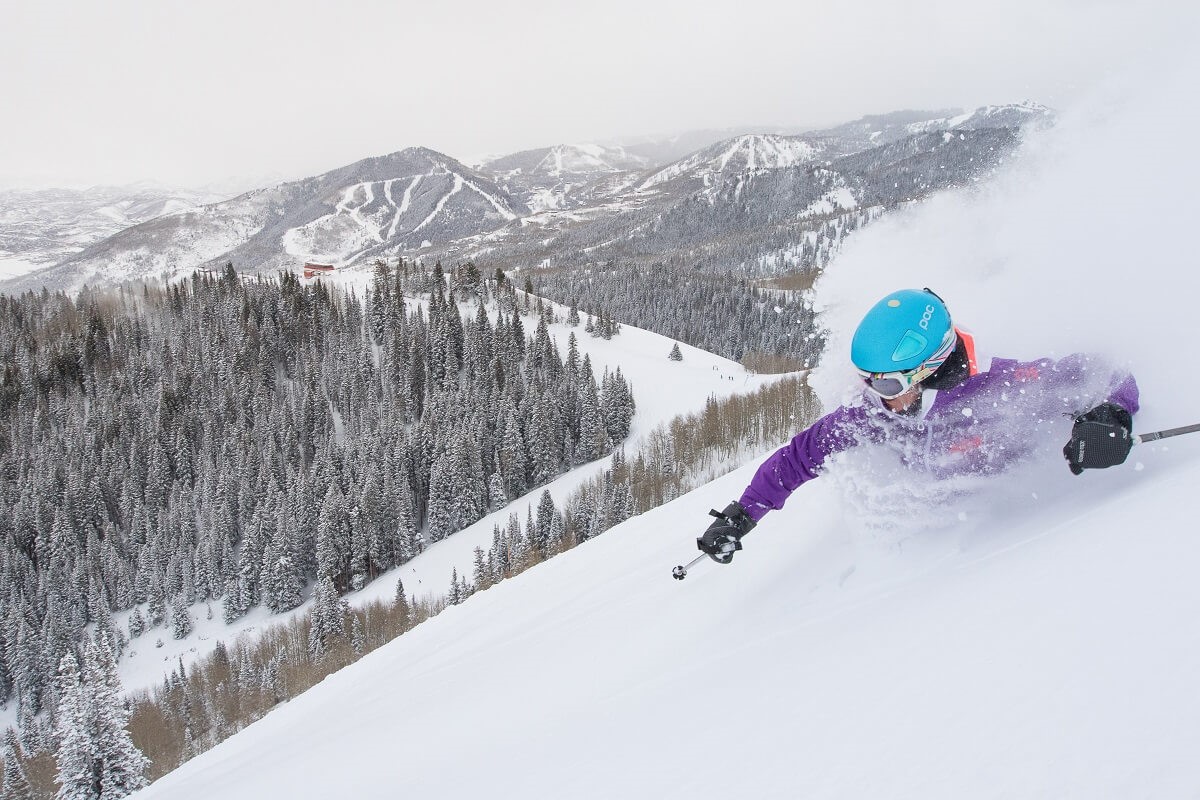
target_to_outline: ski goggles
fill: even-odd
[[[876,373],[858,370],[860,376],[870,390],[884,399],[894,399],[904,394],[929,377],[941,367],[953,352],[957,342],[957,333],[951,328],[937,351],[927,360],[911,370]]]

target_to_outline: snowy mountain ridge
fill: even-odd
[[[449,157],[424,148],[411,148],[385,156],[366,159],[315,177],[248,192],[233,199],[180,214],[165,216],[128,228],[48,270],[9,283],[16,291],[34,282],[72,287],[87,282],[111,283],[185,273],[198,268],[213,268],[230,259],[241,265],[256,265],[255,272],[270,274],[309,258],[354,263],[378,254],[419,249],[428,239],[447,240],[505,224],[528,210],[484,177]]]
[[[694,179],[705,180],[718,173],[763,169],[777,169],[810,162],[816,159],[822,152],[821,146],[802,139],[775,135],[749,134],[713,146],[675,163],[651,175],[639,184],[638,189],[644,191],[684,176]]]
[[[252,191],[227,201],[161,217],[130,227],[51,267],[0,284],[8,292],[42,287],[63,288],[180,274],[233,261],[240,271],[267,275],[311,259],[351,266],[398,255],[455,260],[486,258],[509,266],[535,264],[578,266],[645,249],[638,232],[655,228],[655,249],[673,249],[669,238],[695,230],[681,215],[700,190],[722,221],[743,228],[743,238],[780,239],[744,267],[800,249],[805,234],[783,229],[764,237],[760,225],[778,226],[775,212],[744,217],[737,208],[720,202],[724,184],[767,171],[784,173],[917,139],[931,131],[989,132],[1021,129],[1029,120],[1048,117],[1048,110],[1027,105],[991,107],[968,114],[904,112],[799,135],[744,134],[708,146],[665,165],[653,165],[632,146],[562,145],[496,158],[475,169],[427,148],[414,148],[359,162],[315,177]],[[929,176],[959,180],[986,168],[997,146],[1012,147],[1011,141],[971,139],[982,148],[975,160],[964,154],[952,175]],[[815,185],[778,190],[768,181],[754,185],[764,201],[778,202],[772,191],[802,195],[798,214],[813,201],[807,195],[830,190],[818,180]],[[727,263],[722,236],[697,248],[706,262]],[[856,196],[854,206],[878,205],[879,199]],[[793,185],[807,183],[806,174],[780,179]],[[818,265],[793,263],[782,260],[779,269]],[[681,225],[679,232],[663,230],[662,225]]]

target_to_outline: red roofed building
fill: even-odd
[[[306,262],[303,268],[303,274],[304,278],[311,278],[324,273],[332,273],[335,269],[333,264],[317,262]]]

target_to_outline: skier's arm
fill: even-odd
[[[781,509],[791,493],[804,483],[816,477],[828,456],[852,446],[862,439],[869,426],[866,419],[867,411],[862,406],[838,408],[795,436],[790,442],[767,459],[759,468],[738,502],[752,520],[758,523],[769,511]]]
[[[1031,366],[1042,367],[1041,379],[1049,382],[1047,388],[1059,395],[1063,403],[1073,407],[1066,409],[1079,414],[1106,402],[1117,405],[1132,416],[1139,411],[1139,392],[1134,376],[1125,370],[1114,369],[1099,358],[1085,354],[1075,353],[1055,362],[1047,360]]]

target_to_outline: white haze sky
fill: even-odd
[[[863,0],[700,2],[609,0],[602,3],[374,0],[274,3],[246,0],[84,2],[0,0],[0,187],[72,186],[152,180],[194,186],[312,175],[366,157],[421,144],[468,162],[479,157],[556,144],[726,127],[821,126],[902,108],[970,107],[1030,99],[1059,108],[1125,61],[1158,48],[1178,31],[1190,2],[1164,0],[1135,4],[1105,0]]]

